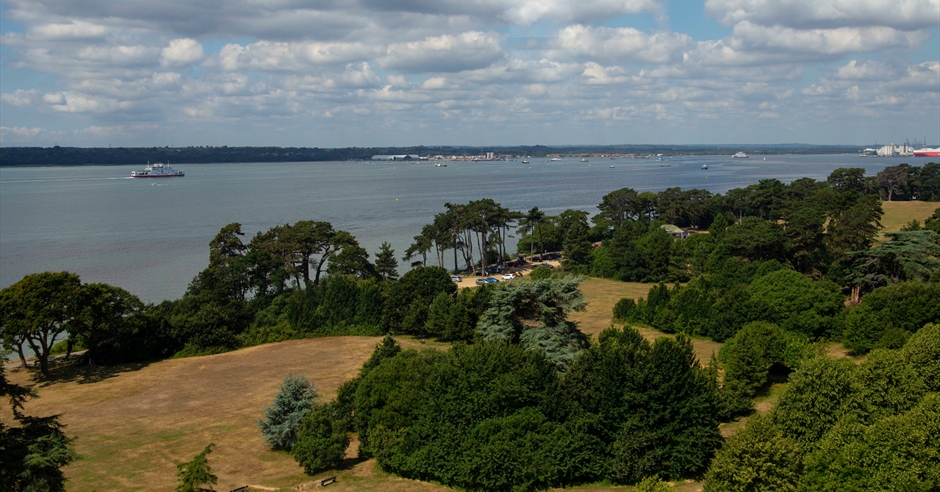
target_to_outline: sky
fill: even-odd
[[[0,0],[0,146],[249,146],[358,147],[428,145],[707,144],[748,143],[879,144],[917,140],[940,146],[940,0],[161,0]]]

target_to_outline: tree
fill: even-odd
[[[377,274],[375,267],[368,260],[368,254],[366,250],[357,244],[350,244],[341,249],[339,253],[333,255],[327,267],[327,272],[331,275],[351,275],[363,279],[374,278]]]
[[[231,223],[221,229],[215,238],[209,243],[210,249],[210,267],[216,267],[234,260],[243,255],[248,246],[244,245],[239,236],[244,236],[239,223]]]
[[[929,323],[915,333],[907,342],[903,348],[903,354],[923,379],[929,391],[940,392],[940,324]]]
[[[796,491],[802,469],[802,454],[794,441],[783,436],[779,428],[766,415],[756,414],[748,419],[747,426],[727,440],[722,448],[717,453],[709,468],[705,478],[705,492],[763,492]]]
[[[375,256],[375,268],[377,273],[383,278],[389,280],[398,280],[398,271],[397,273],[398,262],[395,256],[395,252],[391,249],[391,245],[387,242],[383,242],[378,253]]]
[[[798,443],[802,449],[810,449],[813,443],[834,425],[845,412],[853,394],[854,376],[856,367],[852,361],[822,357],[807,361],[790,379],[790,384],[781,396],[778,404],[771,413],[772,420],[784,435]]]
[[[2,332],[4,347],[17,350],[24,368],[26,365],[23,344],[28,345],[39,361],[42,375],[49,376],[48,358],[50,349],[56,342],[59,336],[66,332],[81,312],[82,288],[79,276],[68,272],[29,274],[16,283],[0,291],[0,325]]]
[[[437,295],[442,291],[452,295],[457,289],[446,270],[442,267],[433,266],[413,268],[392,285],[386,305],[387,309],[386,313],[388,322],[393,330],[405,330],[411,333],[420,334],[425,325],[427,310]]]
[[[349,441],[346,431],[348,423],[335,413],[335,405],[326,405],[315,405],[303,420],[303,424],[291,453],[294,458],[304,469],[305,473],[312,475],[322,470],[332,468],[338,465],[344,457]]]
[[[488,307],[478,323],[478,330],[485,341],[502,341],[521,345],[524,349],[543,351],[546,358],[556,364],[560,369],[564,369],[587,344],[587,338],[565,317],[571,312],[584,310],[586,304],[578,287],[583,277],[570,276],[557,279],[519,281],[503,285],[492,293]]]
[[[774,323],[787,331],[799,332],[813,338],[836,335],[837,322],[836,317],[843,308],[843,297],[836,283],[825,281],[814,281],[799,273],[792,270],[785,269],[772,272],[753,281],[748,288],[751,300],[755,306],[755,318]]]
[[[830,222],[827,229],[827,243],[834,252],[862,251],[870,247],[878,231],[882,228],[880,220],[883,215],[883,210],[878,196],[872,195],[866,195],[859,199],[856,203],[846,210],[836,213],[830,217]]]
[[[39,491],[60,492],[65,490],[66,478],[60,469],[80,457],[74,451],[75,438],[69,438],[63,431],[65,426],[59,422],[58,415],[46,417],[33,417],[22,414],[23,406],[27,399],[37,396],[30,390],[9,382],[6,378],[3,366],[0,364],[0,398],[8,399],[11,407],[14,426],[9,426],[4,422],[0,422],[0,490],[15,492],[26,492]]]
[[[216,475],[212,474],[212,470],[208,463],[208,456],[211,452],[215,444],[211,443],[205,447],[203,451],[197,454],[192,461],[181,463],[177,465],[177,474],[178,484],[175,489],[175,492],[200,492],[203,490],[202,485],[209,485],[215,485],[218,480]]]
[[[93,283],[82,286],[81,310],[75,322],[70,327],[70,342],[77,342],[87,349],[86,357],[89,365],[94,365],[103,352],[116,352],[121,350],[121,344],[128,329],[128,318],[142,312],[145,306],[137,297],[123,289],[102,283]]]
[[[904,165],[887,167],[876,175],[876,180],[880,188],[886,193],[888,202],[892,201],[895,194],[901,193],[908,183],[908,172]]]
[[[635,219],[638,214],[638,206],[637,202],[638,196],[637,192],[631,188],[625,188],[609,193],[602,198],[602,202],[597,207],[601,211],[597,217],[608,219],[615,228],[620,227],[625,221]]]
[[[282,382],[279,392],[275,397],[271,406],[264,409],[265,419],[258,420],[258,425],[267,444],[273,448],[288,450],[292,449],[298,439],[298,433],[305,416],[310,412],[317,395],[315,388],[303,375],[295,377],[289,374]]]

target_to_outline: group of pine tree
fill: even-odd
[[[259,425],[271,448],[289,450],[309,474],[340,465],[352,432],[358,432],[361,456],[374,457],[385,471],[466,489],[536,489],[600,481],[629,484],[705,476],[710,490],[818,490],[819,484],[845,479],[861,488],[931,489],[940,485],[929,464],[938,459],[936,370],[940,309],[940,213],[878,239],[883,200],[940,200],[940,164],[895,166],[867,178],[862,169],[836,169],[825,182],[806,178],[787,184],[772,179],[722,194],[671,188],[657,194],[625,188],[604,195],[596,216],[572,209],[551,217],[538,209],[514,212],[489,199],[446,205],[404,251],[411,268],[401,276],[393,247],[384,242],[373,261],[352,235],[325,222],[305,221],[272,227],[244,242],[241,224],[227,224],[209,244],[209,266],[194,277],[182,299],[147,305],[121,287],[83,282],[69,272],[33,274],[0,291],[0,321],[4,347],[25,360],[27,350],[37,354],[42,374],[50,372],[49,355],[58,348],[86,350],[77,363],[110,364],[212,353],[297,338],[338,335],[410,335],[455,343],[450,350],[402,350],[387,337],[355,378],[341,387],[335,401],[321,403],[312,382],[291,376]],[[612,313],[623,326],[589,340],[566,315],[585,307],[578,285],[583,275],[656,283],[646,298],[621,300]],[[448,272],[476,271],[516,258],[506,249],[514,232],[520,254],[563,251],[563,269],[537,268],[521,281],[458,290]],[[717,426],[752,412],[753,402],[773,381],[791,380],[773,413],[755,417],[733,438],[723,441]],[[838,340],[855,354],[872,354],[859,366],[820,357],[820,345]],[[75,458],[56,418],[50,417],[43,432],[59,444],[60,460],[46,463],[56,469]],[[716,359],[696,361],[688,336],[727,342]],[[26,464],[0,471],[0,486],[9,491],[33,472]],[[629,325],[646,325],[678,336],[649,342]],[[26,452],[5,444],[3,463],[26,463]],[[18,413],[26,395],[4,381],[4,390]],[[26,419],[19,427],[2,427],[4,440],[28,435]],[[689,237],[675,238],[664,225],[684,227]],[[892,425],[913,433],[885,430]]]

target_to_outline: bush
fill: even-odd
[[[273,401],[272,406],[264,409],[265,419],[258,420],[258,425],[267,444],[275,449],[290,450],[297,441],[297,433],[306,415],[311,411],[311,407],[317,395],[315,388],[304,376],[294,377],[289,374],[282,383],[279,391]]]
[[[311,475],[323,470],[336,467],[342,462],[349,443],[349,439],[346,432],[348,422],[340,417],[334,405],[315,405],[303,420],[303,424],[292,450],[292,455],[295,459],[304,469],[305,473]]]
[[[767,416],[757,414],[749,418],[746,427],[726,440],[724,446],[717,453],[705,477],[704,492],[763,492],[794,491],[799,480],[802,466],[800,449],[795,442],[785,437]]]
[[[625,321],[638,321],[636,318],[637,305],[633,298],[623,298],[616,303],[613,309],[613,316],[614,320]]]
[[[920,375],[929,391],[940,391],[940,324],[927,324],[907,341],[903,349],[903,353],[906,358]]]

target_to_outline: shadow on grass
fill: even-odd
[[[336,470],[347,470],[352,468],[355,466],[368,460],[368,458],[364,458],[359,456],[352,458],[345,458],[337,465]]]
[[[36,366],[29,369],[32,374],[31,379],[41,387],[49,386],[53,384],[75,382],[82,384],[94,383],[115,377],[123,373],[134,372],[148,366],[150,362],[127,363],[111,365],[100,365],[90,366],[82,362],[83,358],[74,356],[68,359],[49,360],[50,376],[45,378]]]

